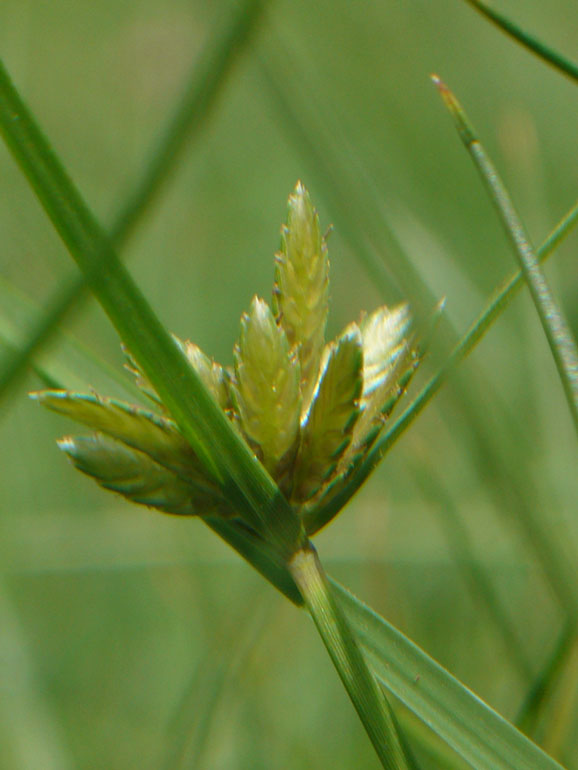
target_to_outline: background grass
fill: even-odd
[[[497,219],[427,75],[436,70],[456,91],[503,175],[532,236],[539,242],[575,200],[578,161],[573,153],[577,113],[573,85],[503,37],[458,0],[350,3],[345,2],[293,3],[276,0],[258,39],[231,77],[218,108],[127,250],[132,272],[166,325],[228,364],[240,317],[255,292],[270,297],[272,262],[287,196],[298,177],[308,185],[325,224],[333,222],[331,335],[364,308],[408,294],[417,306],[420,290],[396,264],[379,211],[435,298],[447,296],[447,315],[461,331],[515,263]],[[24,398],[37,381],[31,377],[1,404],[0,485],[0,653],[6,698],[0,698],[0,768],[145,767],[255,768],[370,767],[378,765],[312,627],[202,525],[149,513],[105,494],[70,469],[53,443],[69,426]],[[530,511],[545,523],[557,547],[576,562],[576,441],[556,372],[531,302],[525,295],[515,302],[468,363],[395,448],[369,483],[317,543],[331,571],[507,717],[514,718],[531,682],[551,653],[568,613],[555,599],[512,514]],[[229,7],[229,3],[165,2],[73,4],[64,0],[7,0],[0,5],[0,46],[11,73],[100,220],[112,221],[184,86],[190,66]],[[68,257],[4,148],[0,146],[0,274],[41,304],[69,271]],[[540,721],[536,737],[569,768],[577,767],[573,749],[578,738],[574,656]],[[457,524],[440,516],[453,510],[473,542],[473,563],[484,565],[519,639],[520,650],[503,638],[455,560]],[[576,58],[572,1],[510,3],[500,6],[561,50]],[[323,178],[265,83],[263,67],[290,78],[279,90],[305,124],[313,146],[326,161],[348,209],[370,212],[350,236]],[[576,334],[578,294],[574,235],[553,258],[546,272]],[[108,361],[122,364],[115,333],[92,300],[70,322],[68,327]],[[395,275],[380,291],[351,245],[369,242]],[[187,758],[187,742],[201,715],[212,719],[202,754]],[[431,354],[431,367],[449,341],[444,330]]]

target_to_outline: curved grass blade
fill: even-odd
[[[553,355],[576,429],[578,434],[578,348],[568,325],[553,296],[540,265],[539,261],[505,187],[500,178],[495,167],[482,146],[456,97],[437,76],[431,76],[453,119],[460,136],[487,188],[513,246]]]
[[[480,0],[463,0],[504,32],[543,60],[578,83],[578,65],[565,57],[555,50],[538,39],[533,35],[523,30],[515,23],[505,15],[495,10]]]
[[[7,144],[74,259],[83,272],[97,298],[136,360],[167,407],[184,436],[191,444],[209,475],[221,486],[223,493],[257,531],[264,532],[285,552],[293,551],[303,537],[300,521],[270,477],[232,426],[180,349],[164,328],[118,259],[112,246],[70,180],[11,83],[4,68],[0,65],[0,128]]]
[[[336,582],[332,581],[335,593],[356,633],[373,671],[387,688],[432,729],[455,751],[478,770],[563,770],[561,766],[470,691],[411,641]]]
[[[110,237],[117,247],[123,246],[129,238],[138,222],[158,195],[177,163],[188,142],[196,137],[207,121],[230,74],[255,32],[266,4],[265,0],[245,0],[210,40],[199,61],[195,62],[189,84],[153,154],[144,173],[116,218],[111,229]],[[64,280],[59,288],[46,304],[43,313],[37,320],[25,343],[17,350],[5,354],[0,369],[0,399],[27,367],[30,361],[49,339],[75,305],[85,296],[86,280],[84,276],[73,275]]]

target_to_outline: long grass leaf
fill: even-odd
[[[245,0],[216,32],[194,66],[188,86],[164,132],[143,174],[113,223],[110,233],[111,238],[117,247],[124,246],[135,227],[159,194],[189,142],[196,138],[206,123],[235,65],[245,50],[254,33],[266,4],[264,0]],[[4,354],[0,367],[0,399],[25,370],[31,360],[53,335],[55,330],[86,293],[86,280],[84,276],[75,275],[64,279],[56,292],[48,300],[43,312],[37,319],[26,341],[16,350]]]
[[[456,97],[436,75],[432,77],[455,123],[459,134],[486,186],[497,210],[516,254],[554,358],[575,426],[578,434],[578,347],[566,321],[554,298],[541,267],[536,253],[514,207],[510,197],[495,167],[475,133]]]
[[[291,551],[302,536],[300,522],[270,477],[232,426],[178,346],[162,325],[120,262],[111,243],[94,218],[53,152],[1,66],[0,71],[0,129],[8,146],[68,249],[89,282],[92,290],[132,354],[171,413],[173,418],[209,473],[222,488],[225,495],[258,531],[265,532],[283,549]]]
[[[354,628],[373,671],[390,691],[415,713],[476,770],[561,770],[561,766],[487,705],[407,638],[339,584],[332,581],[337,596]]]
[[[504,32],[543,60],[578,83],[578,65],[538,39],[532,34],[524,30],[504,14],[499,12],[480,0],[463,0]]]

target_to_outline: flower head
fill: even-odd
[[[303,185],[299,182],[289,199],[287,222],[282,228],[280,251],[276,254],[272,305],[255,296],[248,312],[242,316],[240,335],[233,351],[234,366],[228,370],[210,359],[195,344],[174,338],[191,366],[297,512],[327,501],[341,489],[375,441],[419,360],[408,339],[410,319],[406,304],[390,309],[384,306],[348,325],[332,342],[324,341],[329,299],[329,264],[326,240],[321,232],[318,216]],[[77,468],[95,479],[103,487],[117,492],[128,499],[173,514],[233,518],[237,514],[190,447],[154,389],[127,350],[127,366],[152,409],[107,398],[64,391],[44,391],[33,394],[44,406],[74,419],[96,432],[86,437],[65,437],[59,443]]]

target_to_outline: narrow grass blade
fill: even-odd
[[[111,229],[111,238],[118,248],[125,244],[139,221],[159,194],[189,142],[198,135],[208,119],[231,72],[254,34],[266,4],[265,0],[244,0],[234,14],[211,38],[199,61],[195,63],[188,87],[180,101],[141,178],[118,215]],[[23,372],[37,352],[48,340],[70,311],[83,296],[86,289],[86,278],[75,275],[63,280],[59,288],[46,304],[44,311],[37,320],[25,343],[16,351],[5,353],[0,365],[0,399]]]
[[[302,594],[307,607],[338,673],[369,736],[383,767],[389,770],[404,770],[417,767],[408,753],[398,729],[394,715],[389,704],[368,668],[346,619],[333,596],[333,592],[313,547],[309,546],[296,554],[290,562],[290,570]]]
[[[484,309],[470,326],[443,365],[422,389],[409,406],[377,442],[359,469],[337,495],[329,501],[326,507],[316,512],[316,519],[327,523],[351,498],[383,458],[387,452],[429,403],[459,365],[469,354],[524,285],[524,280],[521,270],[512,275],[493,293]],[[540,259],[545,260],[578,222],[578,201],[542,245],[538,252]]]
[[[75,188],[17,93],[4,68],[0,66],[0,129],[7,144],[74,259],[83,272],[95,295],[139,365],[171,413],[173,418],[209,473],[221,487],[226,497],[257,530],[266,533],[283,551],[292,552],[302,537],[300,521],[267,473],[232,426],[180,349],[164,328],[118,259],[114,249]]]
[[[505,15],[495,10],[480,0],[464,0],[492,23],[543,60],[578,83],[578,65],[565,57],[555,50],[538,39],[533,35],[522,29],[514,22]]]
[[[487,705],[407,638],[336,582],[332,581],[335,593],[359,641],[373,671],[387,688],[432,729],[454,750],[477,770],[562,770],[561,766]]]
[[[496,169],[476,135],[456,97],[436,75],[433,79],[455,123],[460,136],[487,188],[513,246],[552,352],[567,399],[577,433],[578,433],[578,348],[569,327],[555,301],[539,263],[538,258],[513,205],[509,195],[498,174]]]

